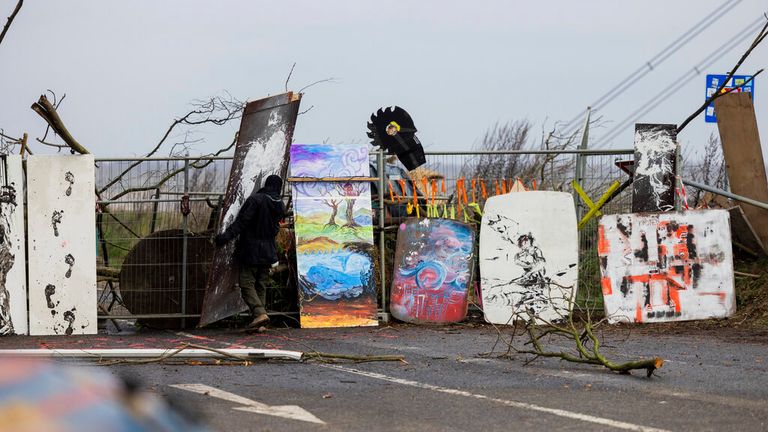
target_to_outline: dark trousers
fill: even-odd
[[[253,318],[266,313],[263,301],[266,297],[266,280],[269,270],[267,267],[253,266],[243,266],[240,271],[239,276],[239,283],[242,297],[249,309]]]

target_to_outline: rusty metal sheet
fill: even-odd
[[[222,206],[218,224],[217,233],[223,232],[234,220],[242,204],[255,188],[260,188],[268,175],[277,174],[284,178],[287,176],[290,146],[300,103],[301,94],[289,92],[251,102],[246,105],[242,118],[227,190]],[[246,310],[246,306],[241,297],[239,288],[235,286],[238,272],[237,263],[233,258],[236,241],[232,241],[225,246],[217,250],[214,256],[204,299],[200,327],[204,326]]]
[[[635,167],[634,172],[632,213],[649,212],[662,212],[675,210],[675,194],[676,158],[677,140],[676,125],[666,124],[636,124],[635,137]]]

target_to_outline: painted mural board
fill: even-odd
[[[8,155],[0,157],[0,335],[8,335],[12,334],[23,335],[28,333],[27,295],[24,220],[24,183],[21,156],[15,155]]]
[[[295,223],[296,247],[300,308],[300,324],[302,328],[367,326],[378,325],[376,293],[376,281],[374,275],[372,214],[369,182],[296,182],[292,183]],[[322,145],[294,144],[291,148],[291,177],[357,177],[370,175],[367,145]]]
[[[223,233],[234,221],[243,203],[256,190],[263,186],[264,180],[270,175],[275,174],[285,179],[288,171],[289,150],[302,95],[289,92],[247,103],[243,113],[226,193],[222,205],[217,228],[217,233]],[[232,241],[215,251],[208,278],[200,321],[201,327],[241,312],[247,309],[237,285],[239,266],[234,257],[236,241]]]
[[[670,124],[636,124],[634,140],[635,151],[634,166],[634,179],[632,183],[633,196],[632,209],[633,213],[644,212],[670,211],[675,209],[675,182],[676,174],[677,126]]]
[[[408,220],[400,225],[397,237],[397,244],[394,262],[394,271],[390,299],[390,311],[393,317],[401,321],[424,324],[442,324],[462,321],[466,318],[468,303],[468,291],[472,276],[472,268],[475,233],[471,225],[451,220],[423,218]]]
[[[481,226],[479,248],[482,302],[486,321],[496,324],[509,324],[515,320],[529,320],[533,316],[540,322],[551,322],[565,319],[570,313],[578,282],[578,239],[576,215],[572,196],[568,193],[549,191],[529,191],[495,196],[488,199],[485,205]]]
[[[735,312],[733,263],[729,217],[727,210],[696,210],[692,211],[651,214],[618,214],[601,217],[598,227],[598,248],[602,277],[601,281],[606,315],[611,323],[624,322],[664,322],[727,317]]]
[[[27,160],[28,243],[29,299],[29,331],[33,335],[97,334],[97,323],[95,201],[94,186],[95,172],[93,155],[62,156],[56,155],[32,155]]]

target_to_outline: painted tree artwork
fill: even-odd
[[[356,181],[331,181],[327,182],[292,182],[294,204],[298,278],[300,293],[300,323],[303,328],[364,326],[377,325],[376,282],[374,276],[372,215],[369,183]],[[291,148],[291,173],[293,177],[338,178],[369,176],[369,160],[367,147],[363,145],[314,145],[294,144]]]
[[[598,228],[598,251],[602,276],[601,282],[606,314],[610,322],[664,322],[727,317],[735,312],[733,261],[728,212],[724,210],[697,210],[693,211],[652,214],[628,214],[608,215],[601,218]]]
[[[424,218],[426,219],[413,219],[403,223],[399,226],[390,304],[390,311],[394,317],[402,321],[418,323],[435,324],[458,322],[466,318],[468,303],[467,296],[472,274],[471,269],[475,236],[473,228],[469,225],[451,220]]]

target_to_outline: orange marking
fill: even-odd
[[[488,197],[486,189],[485,181],[483,180],[482,179],[480,183],[481,187],[481,191],[483,199],[487,199]]]
[[[612,294],[612,290],[611,279],[607,277],[603,277],[602,279],[601,277],[601,282],[602,292],[604,296],[610,295]]]
[[[607,255],[610,251],[610,243],[605,237],[604,227],[602,225],[598,225],[598,253],[601,257]]]

